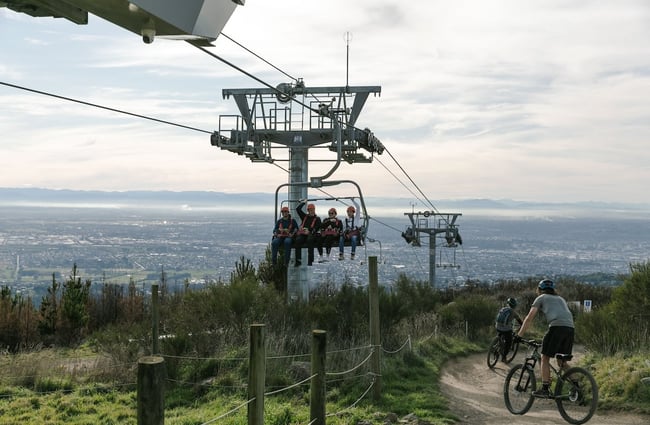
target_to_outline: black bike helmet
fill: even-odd
[[[540,281],[537,288],[541,290],[554,289],[554,283],[552,280],[548,279],[544,279]]]
[[[508,306],[512,307],[510,308],[515,308],[517,305],[517,300],[514,298],[508,298],[506,302],[507,302]]]

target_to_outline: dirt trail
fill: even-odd
[[[550,425],[567,424],[560,415],[554,401],[537,399],[528,413],[524,415],[513,415],[506,409],[503,399],[502,391],[505,378],[510,366],[499,362],[492,371],[487,367],[485,354],[477,354],[463,358],[459,358],[448,362],[443,369],[441,379],[441,390],[448,400],[450,409],[461,419],[459,424],[480,425],[506,424],[511,425]],[[601,413],[597,412],[587,424],[592,425],[650,425],[650,416],[643,416],[620,413]],[[519,353],[512,364],[523,361],[523,356]]]

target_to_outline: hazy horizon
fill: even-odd
[[[275,203],[275,193],[255,192],[229,193],[213,191],[150,191],[146,190],[114,191],[34,188],[10,188],[0,187],[0,206],[11,207],[46,208],[77,208],[126,209],[163,209],[176,211],[195,212],[225,211],[267,214],[272,216]],[[650,213],[650,204],[628,204],[597,202],[535,202],[506,199],[447,199],[432,201],[433,207],[421,201],[415,202],[411,197],[364,197],[369,216],[402,216],[407,212],[431,210],[444,213],[452,212],[483,216],[528,217],[586,217],[606,215],[623,219],[632,218],[646,218]],[[336,206],[336,202],[316,200],[317,207],[322,211],[330,205]],[[315,200],[319,197],[311,194]],[[279,201],[284,199],[281,194]]]

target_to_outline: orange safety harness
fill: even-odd
[[[312,220],[311,219],[311,224],[309,225],[309,229],[308,231],[305,227],[306,222],[309,217],[310,219],[310,215],[304,215],[303,219],[301,224],[299,233],[307,235],[308,234],[313,233],[315,224],[316,222],[317,216],[311,216]]]
[[[283,225],[283,219],[281,219],[278,224],[278,236],[281,237],[285,237],[289,236],[292,232],[293,223],[290,219],[289,223],[289,228],[285,229]]]
[[[338,218],[334,219],[329,219],[328,217],[325,222],[329,223],[326,229],[321,232],[323,236],[334,236],[339,235],[339,231],[337,227],[336,227],[340,221]]]

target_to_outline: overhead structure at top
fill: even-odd
[[[77,24],[84,25],[88,23],[88,13],[95,15],[137,34],[141,35],[145,43],[151,43],[157,37],[186,40],[198,45],[208,46],[216,39],[238,5],[244,5],[245,0],[109,0],[0,0],[0,7],[4,7],[36,17],[44,17],[65,18]]]
[[[233,97],[240,111],[241,116],[223,115],[219,116],[219,131],[212,133],[211,144],[238,154],[246,156],[254,162],[275,162],[272,152],[274,143],[290,149],[293,157],[300,152],[307,158],[307,150],[318,145],[326,145],[330,151],[337,153],[336,162],[345,161],[351,164],[359,162],[372,162],[372,156],[364,155],[360,150],[364,150],[371,154],[383,154],[384,146],[369,128],[360,129],[355,126],[362,109],[370,94],[378,95],[382,92],[380,86],[354,86],[306,87],[300,78],[295,84],[283,83],[273,88],[223,89],[224,98]],[[299,167],[306,169],[306,163]]]

